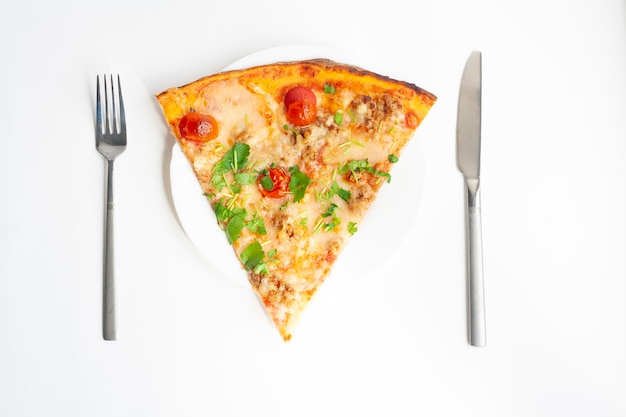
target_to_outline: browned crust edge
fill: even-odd
[[[360,76],[369,76],[385,82],[396,83],[404,86],[412,90],[417,94],[434,102],[438,99],[435,95],[412,83],[395,79],[391,77],[373,72],[354,65],[337,62],[326,58],[315,58],[313,59],[294,61],[281,61],[273,63],[253,66],[247,68],[224,71],[203,77],[197,80],[178,87],[182,89],[190,85],[215,76],[228,76],[229,74],[249,72],[259,68],[277,66],[308,65],[319,66],[329,70],[335,69],[342,70],[346,70],[352,74]],[[157,99],[167,93],[171,88],[156,95]]]

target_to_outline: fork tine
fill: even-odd
[[[119,73],[117,76],[118,86],[119,109],[120,123],[120,133],[125,135],[126,131],[125,114],[123,99],[122,95],[122,91]]]
[[[110,124],[110,133],[114,134],[119,133],[118,124],[117,110],[114,87],[113,76],[112,74],[109,76],[110,82],[111,109],[110,107],[111,112],[109,120]]]
[[[96,97],[97,104],[96,108],[97,128],[98,134],[106,141],[113,141],[120,145],[126,145],[126,129],[125,110],[122,92],[120,74],[103,74],[102,77],[97,74]],[[114,79],[117,78],[117,83]]]
[[[109,96],[107,78],[106,74],[103,76],[104,80],[104,86],[105,108],[105,128],[104,132],[106,136],[112,133],[111,124],[111,113],[109,103]]]
[[[97,79],[97,87],[96,85],[97,92],[96,99],[97,103],[96,112],[96,116],[97,130],[98,134],[102,134],[103,121],[102,114],[102,106],[100,90],[100,78],[98,74]]]

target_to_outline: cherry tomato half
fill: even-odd
[[[194,141],[202,142],[206,142],[214,139],[218,136],[219,130],[217,121],[212,116],[195,112],[190,112],[181,119],[179,126],[180,133],[183,138]]]
[[[263,197],[272,198],[280,198],[289,193],[290,174],[283,169],[278,167],[272,167],[268,169],[266,174],[259,175],[257,180],[258,188]]]
[[[289,90],[285,96],[284,101],[287,111],[287,120],[292,124],[298,126],[304,126],[313,122],[317,116],[316,97],[312,90],[306,87],[298,86]]]

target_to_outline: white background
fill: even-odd
[[[340,416],[363,415],[410,416],[626,416],[626,5],[623,0],[529,1],[268,1],[2,1],[0,9],[0,416]],[[223,278],[189,241],[178,221],[171,196],[168,169],[172,142],[153,94],[215,72],[252,52],[289,44],[308,44],[340,49],[367,62],[369,69],[415,83],[440,97],[394,172],[397,177],[420,173],[419,205],[406,220],[407,236],[399,242],[362,230],[353,241],[357,245],[396,247],[389,257],[362,259],[370,265],[356,277],[347,272],[331,276],[309,307],[291,343],[283,344],[250,289]],[[455,127],[458,86],[465,59],[474,48],[483,51],[483,145],[482,192],[488,347],[475,349],[467,344],[465,306],[463,184],[455,164]],[[116,165],[116,217],[118,342],[103,342],[100,328],[104,162],[94,147],[95,77],[106,72],[121,73],[127,110],[129,146]],[[405,205],[416,201],[407,188]],[[422,160],[419,168],[402,161]]]

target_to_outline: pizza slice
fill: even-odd
[[[360,224],[382,185],[391,181],[391,168],[398,160],[403,149],[436,100],[434,95],[412,84],[395,80],[352,66],[322,59],[294,62],[284,62],[219,73],[157,95],[168,125],[189,162],[219,223],[236,255],[247,272],[249,281],[284,340],[290,340],[301,313],[329,274],[338,256]]]

